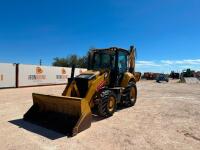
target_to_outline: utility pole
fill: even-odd
[[[42,63],[42,59],[40,59],[40,63],[39,63],[41,67]]]

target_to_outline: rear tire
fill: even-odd
[[[130,107],[135,105],[137,97],[137,88],[134,82],[130,82],[128,85],[127,89],[126,90],[127,94],[128,92],[127,96],[128,96],[125,101],[124,106],[126,107]]]
[[[115,94],[111,91],[107,90],[103,91],[102,91],[100,95],[100,98],[97,108],[98,115],[102,117],[109,117],[113,115],[116,109],[116,98]]]

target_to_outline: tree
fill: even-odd
[[[68,67],[72,67],[72,65],[74,65],[78,68],[87,68],[87,56],[85,56],[79,57],[75,54],[68,56],[65,58],[57,58],[59,57],[54,58],[54,60],[52,64],[53,66]]]
[[[84,57],[79,58],[78,62],[79,68],[87,68],[87,64],[88,66],[87,61],[88,61],[86,56],[82,56]]]

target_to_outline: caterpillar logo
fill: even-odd
[[[64,68],[61,70],[61,74],[66,74],[66,70]]]
[[[42,74],[43,72],[42,68],[40,67],[36,67],[36,74]]]
[[[3,81],[3,74],[0,74],[0,81]]]

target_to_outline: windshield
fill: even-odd
[[[100,53],[96,53],[94,56],[93,70],[94,69],[103,69],[107,68],[111,69],[115,67],[115,56],[114,54]]]

